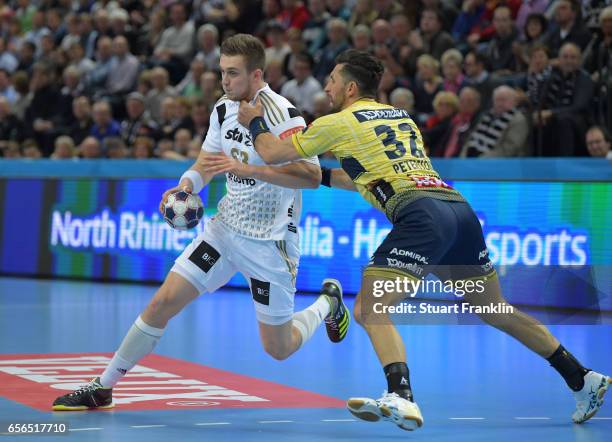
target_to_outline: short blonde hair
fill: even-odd
[[[463,61],[463,57],[460,51],[456,49],[452,48],[447,50],[442,54],[441,59],[441,64],[443,65],[450,61],[450,62],[454,62],[459,66],[461,66]]]
[[[601,10],[599,17],[599,24],[602,25],[604,20],[612,18],[612,5],[608,6]]]
[[[453,107],[455,113],[458,109],[459,101],[457,96],[455,93],[447,91],[441,91],[436,94],[433,101],[433,106],[435,110],[440,104],[447,104]]]
[[[430,67],[437,71],[439,70],[440,64],[434,57],[428,54],[422,54],[424,55],[419,56],[417,60],[417,67],[421,66]]]
[[[61,145],[65,145],[71,150],[75,148],[75,144],[73,138],[69,136],[65,135],[63,135],[58,137],[55,141],[54,146],[56,148]]]

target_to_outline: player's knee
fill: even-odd
[[[147,308],[148,313],[156,318],[162,319],[170,319],[170,313],[174,308],[176,301],[174,294],[166,287],[162,285],[149,304]]]
[[[291,354],[290,348],[288,346],[277,343],[264,342],[264,349],[266,353],[276,360],[281,361],[287,359]]]

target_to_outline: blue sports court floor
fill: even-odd
[[[9,372],[7,360],[54,355],[77,358],[83,354],[112,354],[136,317],[154,293],[155,287],[145,286],[0,278],[0,378],[5,385],[0,385],[0,422],[69,422],[71,441],[155,441],[159,440],[322,441],[326,440],[373,441],[406,439],[424,441],[612,441],[612,403],[606,403],[596,418],[581,426],[571,423],[574,401],[563,381],[544,361],[498,331],[484,326],[404,326],[399,329],[406,342],[414,392],[425,418],[425,427],[413,433],[405,432],[386,422],[368,423],[355,420],[339,403],[350,396],[378,397],[386,386],[380,367],[364,331],[353,323],[344,343],[331,345],[322,328],[300,351],[287,360],[279,363],[265,354],[260,345],[249,291],[226,290],[201,297],[172,321],[155,351],[157,355],[189,363],[189,376],[198,376],[198,367],[224,370],[224,376],[241,375],[243,390],[264,381],[300,390],[279,390],[279,402],[292,401],[293,392],[322,394],[333,407],[275,407],[272,400],[266,408],[252,408],[248,405],[208,409],[200,402],[178,401],[182,406],[160,410],[115,408],[108,411],[62,413],[38,410],[26,403],[50,403],[56,394],[47,386]],[[586,366],[612,375],[612,326],[593,326],[551,326],[551,330]],[[47,440],[50,436],[36,436],[4,437],[20,441]],[[312,296],[297,296],[297,310],[313,301]],[[262,397],[267,391],[259,386]]]

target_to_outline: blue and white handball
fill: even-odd
[[[172,228],[179,230],[187,230],[195,227],[199,222],[203,216],[204,212],[204,207],[200,196],[196,194],[190,194],[183,191],[178,191],[169,195],[164,206],[164,219]]]

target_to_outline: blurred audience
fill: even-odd
[[[3,3],[0,39],[0,154],[6,158],[68,157],[99,158],[195,158],[208,129],[211,110],[223,93],[220,80],[220,43],[237,32],[253,33],[262,39],[268,56],[265,77],[271,88],[289,98],[308,121],[329,113],[329,97],[322,91],[338,54],[351,47],[375,54],[385,67],[377,99],[408,111],[422,130],[432,156],[587,156],[599,151],[596,145],[612,128],[612,8],[608,0],[291,0],[223,1],[197,0],[190,2],[149,0],[142,2],[115,1],[37,2],[22,0]],[[485,140],[476,136],[495,120],[513,127],[514,138],[502,129]],[[522,147],[515,146],[526,130],[528,134]]]

